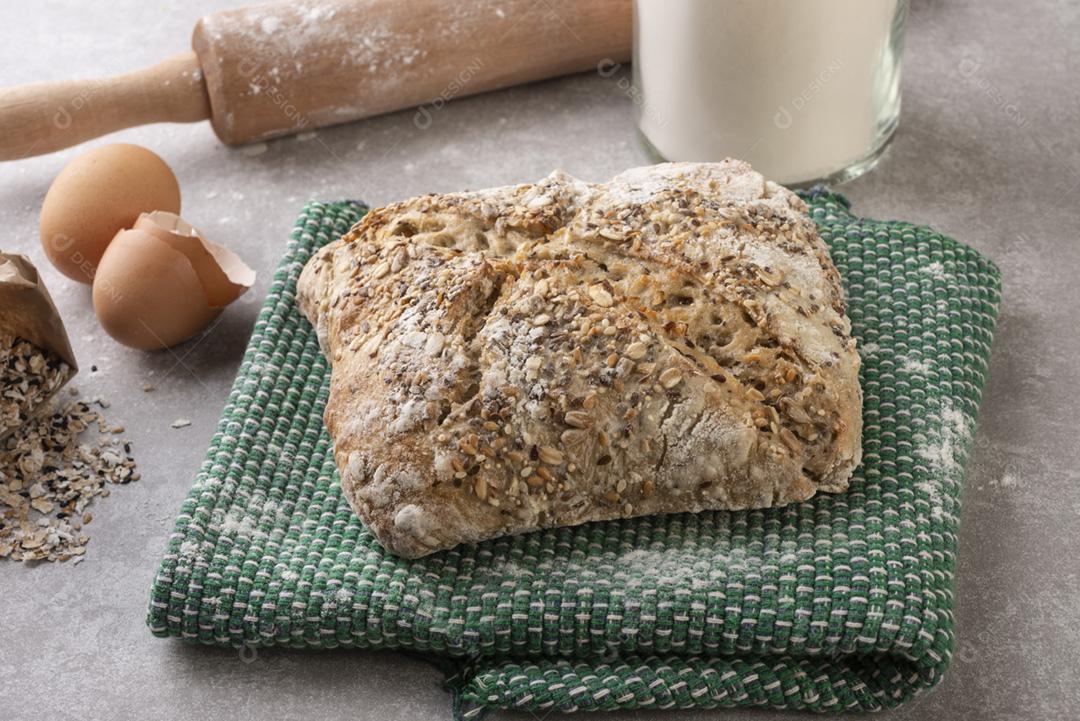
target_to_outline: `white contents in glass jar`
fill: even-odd
[[[896,127],[900,105],[900,51],[906,6],[905,0],[682,0],[635,0],[634,74],[638,90],[637,125],[646,142],[662,159],[704,161],[735,157],[746,160],[768,178],[787,184],[849,179],[872,167]]]

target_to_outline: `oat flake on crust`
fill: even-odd
[[[372,211],[344,237],[315,254],[301,276],[297,296],[334,368],[326,417],[346,495],[368,526],[388,549],[411,558],[469,541],[540,528],[647,514],[784,505],[823,491],[842,491],[860,456],[861,394],[857,381],[859,363],[836,270],[800,198],[739,162],[667,164],[629,171],[604,184],[589,184],[558,172],[535,184],[411,199]]]

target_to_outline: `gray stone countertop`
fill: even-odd
[[[115,345],[96,324],[86,288],[65,281],[46,263],[36,236],[39,207],[52,178],[78,150],[0,165],[0,249],[27,253],[38,263],[66,322],[83,369],[76,383],[84,394],[109,398],[109,421],[126,425],[143,478],[96,502],[87,559],[81,565],[0,563],[0,718],[25,719],[422,719],[448,718],[449,700],[433,667],[395,653],[262,651],[252,657],[152,638],[144,623],[149,586],[172,523],[207,448],[259,306],[295,217],[306,200],[360,198],[374,205],[422,193],[537,180],[555,167],[594,181],[648,161],[634,139],[630,100],[615,77],[587,74],[452,102],[420,131],[408,111],[240,150],[218,144],[207,124],[151,126],[118,133],[104,141],[139,142],[170,162],[183,188],[185,217],[240,254],[260,273],[257,288],[228,310],[209,334],[169,352],[146,354]],[[1077,331],[1080,257],[1080,5],[1070,0],[914,0],[905,57],[903,119],[887,156],[875,171],[841,188],[860,215],[924,222],[983,251],[1000,265],[1005,275],[1004,301],[963,506],[957,593],[958,650],[940,687],[886,718],[983,720],[1076,718],[1080,711],[1080,476],[1074,392],[1080,387],[1080,335]],[[0,85],[123,72],[186,49],[194,20],[233,1],[91,3],[54,1],[0,4]],[[736,711],[671,713],[670,718],[790,718],[789,714]],[[660,713],[618,713],[606,719],[661,718]],[[176,417],[191,418],[190,428],[170,428]]]

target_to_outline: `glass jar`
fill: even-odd
[[[747,161],[766,177],[788,185],[807,185],[817,182],[846,182],[875,166],[899,123],[901,53],[908,0],[634,0],[634,82],[637,89],[636,124],[645,145],[660,160],[711,161],[733,156]]]

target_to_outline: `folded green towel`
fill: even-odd
[[[805,196],[843,279],[863,365],[864,459],[847,492],[773,510],[684,514],[598,523],[504,538],[408,562],[385,553],[343,499],[322,418],[330,376],[312,329],[294,305],[296,279],[313,250],[343,234],[366,210],[356,203],[310,204],[303,211],[256,325],[216,435],[177,522],[153,588],[148,621],[153,634],[218,645],[397,648],[419,653],[445,666],[458,715],[469,718],[489,707],[560,710],[745,706],[824,710],[870,710],[897,705],[940,680],[953,646],[953,577],[963,468],[984,381],[1000,293],[999,271],[976,251],[921,226],[856,218],[842,196],[819,191]]]

